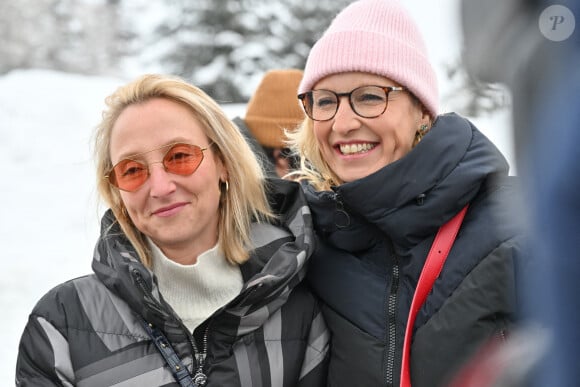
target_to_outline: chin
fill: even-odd
[[[339,177],[341,180],[341,184],[348,183],[355,181],[365,176],[361,176],[349,174],[350,175],[339,175]]]
[[[368,176],[373,173],[375,172],[373,171],[352,171],[354,172],[346,173],[337,176],[341,179],[342,183],[347,183],[355,181],[363,178]]]

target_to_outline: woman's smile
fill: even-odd
[[[188,203],[186,202],[179,202],[181,203],[177,203],[157,209],[157,210],[153,211],[152,215],[162,217],[169,217],[181,212]]]
[[[367,153],[373,149],[378,145],[377,143],[364,142],[360,143],[349,143],[339,144],[335,145],[335,149],[341,154],[345,156],[361,155]]]

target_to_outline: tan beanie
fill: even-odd
[[[262,146],[274,148],[282,148],[286,146],[284,142],[285,138],[284,129],[292,130],[305,118],[304,113],[297,98],[297,90],[302,78],[303,72],[297,69],[289,69],[285,70],[272,70],[267,72],[248,103],[246,114],[244,121],[252,134]]]

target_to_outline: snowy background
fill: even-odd
[[[0,223],[1,260],[3,267],[0,283],[0,329],[2,340],[0,348],[0,386],[14,385],[14,371],[19,339],[31,309],[41,296],[54,286],[69,279],[89,273],[93,249],[98,233],[100,216],[105,209],[100,205],[96,194],[91,142],[94,128],[99,121],[105,98],[117,87],[145,71],[134,66],[126,76],[117,78],[77,75],[45,70],[14,70],[0,77],[0,164],[2,178],[0,182],[0,198],[3,208]],[[461,41],[458,0],[443,0],[434,3],[414,0],[405,2],[423,30],[433,63],[437,66],[443,100],[442,111],[452,110],[452,104],[446,101],[452,85],[446,85],[443,64],[459,52]],[[472,120],[502,151],[512,166],[512,174],[515,173],[511,136],[511,117],[509,109],[504,109]],[[245,105],[223,105],[229,116],[243,115]],[[255,84],[246,85],[253,90]]]

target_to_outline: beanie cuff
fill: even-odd
[[[252,133],[258,142],[263,146],[273,148],[284,148],[288,145],[285,142],[286,139],[285,130],[293,130],[298,126],[299,122],[296,120],[277,118],[245,116],[245,121],[248,127],[251,128]]]

